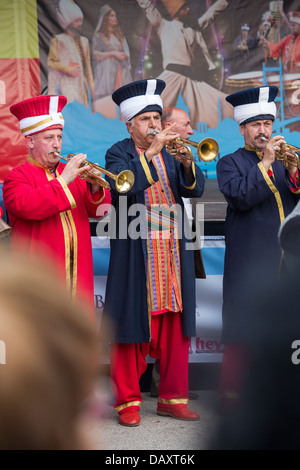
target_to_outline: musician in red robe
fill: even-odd
[[[296,74],[300,72],[300,11],[292,11],[294,12],[289,12],[288,16],[290,24],[291,33],[287,36],[282,39],[279,43],[275,44],[272,43],[263,38],[260,40],[260,44],[266,49],[269,56],[278,59],[278,58],[282,60],[283,72],[286,73],[294,73]]]
[[[60,157],[64,120],[61,112],[67,101],[66,97],[59,95],[44,95],[28,99],[14,105],[9,109],[20,120],[20,128],[27,141],[29,152],[28,160],[23,164],[13,169],[7,176],[3,185],[3,198],[12,228],[11,241],[12,249],[21,248],[31,255],[42,257],[53,264],[72,298],[84,300],[87,310],[94,312],[94,296],[92,252],[89,219],[103,216],[110,204],[110,192],[96,182],[92,184],[78,177],[91,167],[81,165],[86,159],[86,155],[78,154],[71,158],[67,164],[60,162]]]

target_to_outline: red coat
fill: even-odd
[[[274,58],[281,58],[284,72],[293,73],[300,72],[300,35],[296,38],[291,55],[291,60],[288,66],[288,70],[284,70],[284,66],[286,59],[286,49],[292,39],[292,35],[287,35],[283,40],[276,44],[269,43],[270,56]]]
[[[83,298],[88,308],[94,309],[93,261],[89,221],[88,217],[95,218],[103,215],[103,210],[107,211],[110,203],[110,193],[106,188],[91,195],[86,181],[77,177],[68,187],[60,176],[56,178],[42,165],[29,157],[28,161],[12,170],[7,176],[3,185],[3,198],[12,228],[11,241],[11,246],[19,246],[20,239],[25,253],[44,257],[48,255],[49,260],[54,263],[63,282],[71,293],[73,298]],[[68,215],[73,235],[73,286],[71,290],[70,277],[70,250],[68,225],[65,216],[66,210]],[[60,175],[65,167],[64,163],[59,163],[57,170]],[[105,203],[101,211],[97,211],[98,207]]]

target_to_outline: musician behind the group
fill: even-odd
[[[89,221],[89,217],[95,218],[101,216],[110,203],[110,192],[96,183],[90,184],[84,179],[79,178],[90,166],[81,167],[87,156],[83,154],[75,155],[67,164],[60,162],[60,156],[64,123],[62,111],[67,102],[66,97],[59,95],[43,95],[24,100],[10,107],[10,111],[19,119],[20,129],[27,142],[29,154],[28,160],[20,166],[13,168],[4,180],[3,191],[3,198],[12,228],[11,241],[12,249],[20,248],[34,256],[45,257],[56,266],[58,273],[72,298],[84,299],[87,310],[94,314],[94,297],[92,251]]]
[[[219,188],[228,204],[225,226],[225,242],[226,246],[223,285],[223,318],[222,339],[225,344],[220,389],[223,397],[236,397],[241,386],[241,374],[245,365],[243,351],[238,347],[245,341],[248,327],[251,317],[246,312],[251,301],[257,298],[266,285],[274,285],[278,279],[281,252],[277,237],[280,224],[294,208],[299,198],[300,189],[298,167],[289,163],[285,166],[277,159],[285,141],[282,135],[272,135],[273,122],[276,117],[276,106],[274,101],[278,92],[277,86],[264,86],[234,93],[225,99],[234,106],[234,119],[239,125],[239,129],[244,138],[245,146],[221,158],[217,164],[217,176]]]
[[[175,123],[173,131],[179,134],[179,138],[186,140],[189,140],[194,133],[189,116],[183,109],[172,107],[168,107],[163,109],[161,120],[162,122],[162,128],[169,126],[174,123]],[[197,230],[196,227],[199,222],[197,215],[197,202],[201,203],[201,199],[193,198],[183,198],[185,206],[193,231]],[[206,277],[200,245],[194,250],[195,272],[196,278],[204,278]],[[187,155],[187,159],[194,158],[193,155],[186,154],[187,148],[192,149],[187,145],[181,148],[178,144],[176,147],[178,151],[184,153],[177,153],[174,158],[180,161],[184,164],[184,156]]]
[[[146,358],[148,353],[160,362],[160,383],[157,413],[185,420],[199,419],[198,414],[188,409],[188,368],[189,338],[195,335],[195,280],[193,251],[186,248],[187,239],[183,225],[183,206],[182,197],[200,197],[204,189],[204,177],[199,167],[184,157],[180,163],[166,151],[165,145],[178,136],[173,130],[173,124],[162,131],[161,116],[163,105],[160,95],[166,84],[157,78],[130,83],[115,91],[112,96],[124,118],[130,137],[113,145],[106,153],[106,168],[114,174],[128,168],[135,174],[135,184],[126,196],[119,197],[114,188],[114,182],[109,178],[112,188],[112,204],[116,211],[116,220],[121,221],[115,237],[111,241],[111,252],[103,317],[112,321],[114,329],[111,351],[111,372],[116,394],[115,408],[119,415],[119,424],[136,427],[140,422],[139,411],[142,399],[139,384],[140,377],[147,367]],[[146,231],[142,233],[143,213],[137,223],[141,207],[145,208]],[[137,231],[131,232],[135,225]],[[124,219],[126,231],[124,235]]]

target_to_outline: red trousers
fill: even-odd
[[[233,408],[237,404],[244,389],[244,382],[249,360],[249,354],[244,344],[240,343],[226,343],[224,349],[218,390],[220,396],[221,406],[224,411]]]
[[[121,414],[129,408],[140,409],[142,399],[139,384],[140,377],[145,371],[147,367],[146,357],[148,354],[159,361],[160,379],[158,404],[162,407],[168,407],[172,406],[186,407],[188,400],[188,369],[189,347],[189,338],[183,336],[181,322],[181,313],[168,312],[162,314],[151,316],[151,341],[148,343],[136,343],[132,344],[114,343],[111,346],[111,375],[112,383],[115,387],[116,401],[114,406],[117,412]]]

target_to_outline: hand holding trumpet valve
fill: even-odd
[[[285,143],[284,137],[282,136],[275,136],[268,140],[268,138],[264,136],[260,136],[259,139],[263,142],[267,142],[261,153],[262,157],[262,162],[266,169],[268,171],[270,167],[274,162],[276,157],[276,153],[280,148],[281,143]]]
[[[171,132],[176,123],[174,123],[167,127],[163,130],[153,129],[147,132],[148,135],[153,135],[153,140],[148,148],[145,153],[147,160],[150,162],[154,156],[160,152],[164,146],[168,145],[171,141],[179,137],[179,134]]]
[[[167,145],[167,149],[169,153],[187,169],[191,168],[192,161],[195,161],[191,150],[190,147],[183,143],[179,138],[173,142],[173,147],[169,150]]]
[[[261,135],[261,140],[268,142],[263,152],[262,159],[263,164],[268,171],[275,159],[279,160],[284,166],[287,170],[291,178],[294,179],[298,170],[300,166],[299,161],[299,157],[296,152],[300,150],[296,147],[290,145],[286,143],[284,137],[279,135],[280,136],[275,136],[269,140],[265,137]]]
[[[92,176],[90,171],[92,167],[91,168],[91,163],[86,161],[88,155],[80,153],[76,155],[70,154],[73,158],[65,158],[60,155],[59,154],[60,158],[65,159],[67,163],[61,175],[61,176],[65,181],[68,186],[71,183],[75,180],[78,175],[82,179],[86,179],[90,185],[90,189],[92,194],[97,191],[99,191],[102,187],[109,188],[108,184],[102,176],[101,171],[93,167]]]
[[[88,156],[85,154],[79,153],[81,154],[74,155],[72,158],[68,159],[68,161],[62,173],[61,172],[61,177],[63,178],[67,185],[68,185],[73,182],[76,178],[78,176],[85,173],[86,171],[90,169],[90,165],[85,165],[84,162]]]

